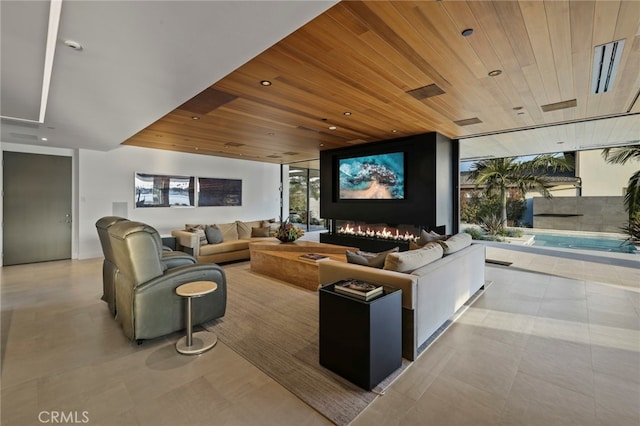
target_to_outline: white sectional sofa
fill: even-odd
[[[403,357],[413,361],[417,356],[419,348],[471,298],[485,283],[485,246],[481,244],[472,244],[442,257],[442,252],[428,255],[425,259],[430,262],[411,271],[400,272],[331,260],[319,262],[320,285],[326,285],[342,279],[353,278],[402,289]],[[388,255],[397,259],[408,258],[404,265],[409,265],[415,261],[418,250]]]

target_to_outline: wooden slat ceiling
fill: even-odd
[[[528,139],[529,144],[541,144],[540,152],[549,152],[542,145],[566,139],[566,124],[604,117],[627,116],[626,121],[611,127],[633,138],[640,121],[638,95],[640,88],[640,1],[402,1],[342,2],[123,143],[130,145],[277,163],[289,163],[317,158],[321,150],[435,131],[452,138],[478,139],[478,143],[492,144],[488,135],[544,126],[544,140]],[[625,46],[612,92],[591,95],[591,72],[595,46],[625,38]],[[464,38],[461,31],[471,27],[473,34]],[[492,78],[487,73],[499,69],[503,73]],[[271,81],[271,87],[259,84],[263,80]],[[563,123],[554,134],[554,123]],[[553,109],[557,103],[567,108]]]

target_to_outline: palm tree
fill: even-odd
[[[610,148],[605,148],[602,153],[603,156],[608,163],[613,164],[619,164],[623,165],[632,160],[636,160],[640,161],[640,145]],[[629,179],[624,200],[626,209],[631,217],[640,211],[640,170],[637,170]]]
[[[471,167],[469,178],[475,181],[476,186],[484,185],[486,194],[498,193],[501,203],[501,221],[502,227],[506,227],[507,221],[507,193],[509,188],[516,188],[524,197],[527,192],[535,189],[547,198],[551,198],[551,194],[547,188],[548,181],[547,174],[551,172],[573,170],[573,164],[564,157],[557,157],[553,155],[546,154],[537,156],[530,160],[519,162],[516,157],[510,157],[495,159],[489,159],[476,162]]]

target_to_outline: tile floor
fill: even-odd
[[[640,425],[640,265],[591,262],[488,247],[488,258],[513,261],[512,267],[487,265],[487,279],[493,281],[482,296],[378,398],[351,424],[356,425],[566,425]],[[93,425],[325,425],[327,420],[221,343],[200,357],[177,356],[173,345],[179,333],[138,346],[127,341],[99,298],[101,291],[101,258],[5,267],[0,269],[2,318],[2,352],[1,425],[36,425],[51,421],[57,411]]]

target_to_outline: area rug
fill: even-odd
[[[206,328],[217,334],[221,341],[268,375],[303,401],[337,425],[347,425],[396,379],[410,363],[404,359],[401,367],[371,391],[367,391],[347,381],[319,364],[319,301],[317,292],[301,289],[250,271],[249,262],[224,266],[227,278],[227,310],[224,317],[205,324]]]

